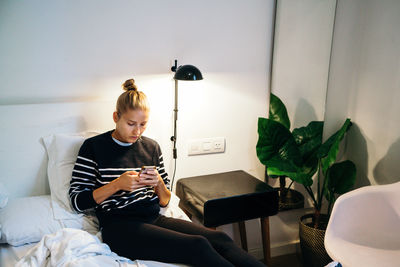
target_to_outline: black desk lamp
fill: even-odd
[[[201,80],[203,79],[202,75],[199,69],[192,65],[185,65],[177,67],[177,60],[175,60],[175,65],[171,67],[171,71],[175,72],[174,78],[175,82],[175,95],[174,118],[174,135],[170,138],[173,143],[173,158],[176,159],[177,157],[176,141],[177,139],[177,125],[178,101],[178,80],[188,81],[192,81]]]
[[[171,182],[171,192],[173,187],[176,170],[177,148],[176,149],[177,133],[177,125],[178,103],[178,80],[185,81],[194,81],[203,79],[202,75],[199,69],[192,65],[177,66],[177,60],[175,60],[175,64],[171,67],[171,71],[175,72],[174,78],[175,82],[175,94],[174,117],[174,135],[170,139],[173,143],[173,158],[175,162],[174,167],[174,171],[173,176]]]

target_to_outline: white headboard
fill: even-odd
[[[115,128],[112,118],[112,113],[115,108],[115,101],[106,102],[82,102],[62,103],[15,105],[0,105],[0,130],[1,134],[0,143],[0,181],[6,188],[11,198],[25,196],[49,194],[49,189],[47,177],[47,155],[41,139],[44,136],[57,133],[75,133],[88,130],[92,130],[101,132]]]

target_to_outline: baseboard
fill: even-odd
[[[283,242],[271,245],[271,257],[274,257],[289,254],[293,254],[298,253],[300,245],[299,240],[295,240],[291,242]],[[254,249],[249,249],[249,253],[253,256],[258,259],[263,259],[264,257],[263,249],[261,248],[252,248]]]

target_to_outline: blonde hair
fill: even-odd
[[[124,91],[125,89],[125,92],[120,95],[117,101],[116,108],[116,110],[119,116],[124,113],[129,109],[137,110],[138,109],[146,111],[150,110],[149,109],[149,107],[146,95],[142,92],[138,90],[136,85],[134,79],[127,79],[122,85]]]

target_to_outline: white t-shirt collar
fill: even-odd
[[[134,143],[129,143],[123,142],[118,140],[113,137],[111,138],[118,144],[122,146],[129,146],[133,144]]]

